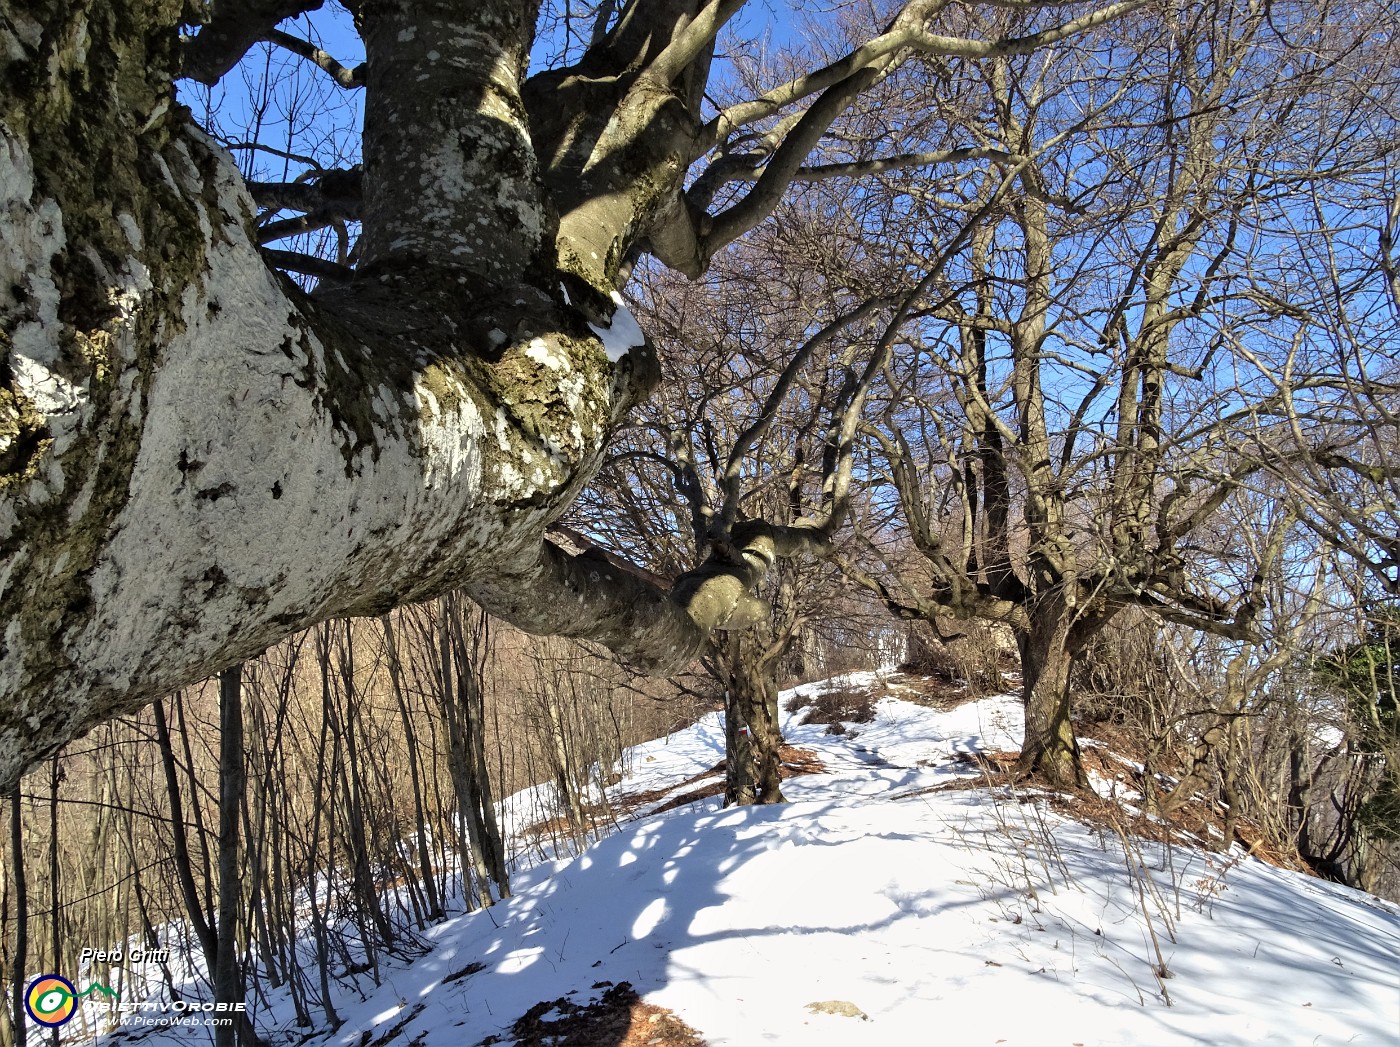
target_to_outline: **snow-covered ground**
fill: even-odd
[[[879,702],[876,719],[836,736],[788,717],[786,739],[817,754],[827,771],[785,780],[786,806],[721,810],[716,798],[635,819],[573,860],[542,864],[517,876],[512,899],[432,928],[430,954],[387,972],[382,987],[364,999],[349,991],[336,1005],[345,1025],[312,1043],[352,1047],[370,1043],[457,1047],[500,1036],[532,1005],[570,994],[582,1004],[611,983],[629,982],[648,1002],[672,1010],[713,1045],[1080,1044],[1375,1044],[1400,1042],[1400,910],[1368,895],[1281,869],[1244,855],[1148,843],[1056,813],[1039,796],[984,789],[928,791],[975,770],[954,754],[1018,749],[1022,725],[1018,701],[1003,696],[940,712],[888,697]],[[723,725],[712,715],[687,730],[636,748],[616,796],[672,786],[683,795],[723,756]],[[285,998],[273,994],[256,1017],[275,1043],[306,1042]],[[150,1046],[209,1034],[184,1029],[153,1032],[141,1040]]]

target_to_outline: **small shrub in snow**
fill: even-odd
[[[785,711],[790,714],[794,714],[812,704],[812,698],[808,695],[804,694],[800,691],[797,691],[788,699],[784,706]]]
[[[875,718],[875,700],[869,693],[851,690],[834,690],[818,695],[801,722],[805,725],[822,724],[867,723]]]

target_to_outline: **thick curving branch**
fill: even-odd
[[[637,667],[654,674],[678,671],[695,658],[715,631],[748,627],[772,613],[766,603],[753,595],[777,559],[825,551],[828,539],[814,528],[774,526],[760,521],[749,521],[735,526],[728,542],[719,547],[696,569],[680,576],[668,591],[657,579],[597,549],[571,554],[552,541],[542,541],[533,557],[506,570],[479,572],[467,585],[467,591],[481,606],[527,631],[545,635],[563,635],[600,642]]]
[[[261,40],[268,39],[278,22],[321,8],[323,0],[219,0],[216,4],[209,5],[212,15],[199,26],[197,34],[186,38],[182,46],[181,75],[212,87],[236,65],[248,50]]]
[[[296,252],[263,248],[262,256],[269,265],[283,271],[297,273],[339,283],[347,282],[353,278],[354,270],[348,266],[317,257]]]
[[[363,170],[358,166],[350,169],[313,172],[294,182],[252,182],[248,184],[249,193],[260,209],[271,211],[292,210],[310,214],[325,214],[346,220],[360,219],[363,199]]]

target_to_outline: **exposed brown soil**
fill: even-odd
[[[705,785],[672,798],[654,809],[651,813],[664,813],[682,808],[706,799],[724,794],[726,786],[724,779],[720,778]]]
[[[1013,657],[1004,657],[1000,665],[1000,682],[989,680],[979,687],[971,686],[947,671],[919,669],[907,664],[901,666],[898,672],[887,679],[888,693],[893,697],[940,711],[947,711],[1002,691],[1018,687],[1020,683],[1019,662]]]
[[[944,712],[954,709],[985,696],[981,693],[943,675],[920,673],[903,669],[887,679],[888,694],[903,701]],[[1004,675],[1005,684],[1010,687],[1012,680]]]
[[[1104,720],[1082,721],[1077,719],[1073,725],[1080,740],[1091,739],[1102,743],[1114,754],[1144,765],[1152,762],[1154,769],[1174,774],[1174,764],[1182,757],[1178,752],[1150,753],[1144,730],[1136,730],[1127,725]]]
[[[1154,818],[1142,812],[1129,812],[1118,802],[1087,791],[1066,792],[1052,788],[1035,776],[1018,775],[1015,768],[1019,753],[1005,751],[956,754],[953,762],[976,768],[983,773],[902,794],[900,800],[930,793],[1002,788],[1016,796],[1016,790],[1028,790],[1020,798],[1025,802],[1046,798],[1051,809],[1085,823],[1153,842],[1197,846],[1222,839],[1226,819],[1219,806],[1196,797],[1168,814]],[[1282,868],[1317,875],[1296,852],[1272,845],[1257,827],[1241,818],[1234,826],[1235,837],[1257,858]],[[1083,754],[1085,769],[1105,778],[1116,778],[1138,791],[1141,787],[1140,776],[1108,751],[1098,747],[1087,747]]]
[[[992,774],[1006,774],[1013,770],[1019,758],[1019,752],[1003,750],[992,750],[988,751],[966,752],[955,754],[952,762],[963,765],[971,766]]]
[[[1213,805],[1199,800],[1193,800],[1164,816],[1152,819],[1141,813],[1128,812],[1117,802],[1089,793],[1056,793],[1049,798],[1051,808],[1083,822],[1116,829],[1137,837],[1161,843],[1200,846],[1202,842],[1221,839],[1224,828],[1224,814]],[[1249,850],[1252,855],[1275,866],[1312,875],[1317,875],[1296,853],[1270,845],[1256,826],[1242,820],[1235,824],[1235,835]]]
[[[879,696],[866,691],[837,690],[826,692],[811,700],[805,700],[794,710],[793,703],[789,702],[789,711],[794,712],[804,707],[806,711],[801,721],[801,725],[826,724],[834,726],[849,723],[867,723],[874,719],[876,702]]]
[[[622,795],[615,802],[621,810],[630,813],[648,805],[659,801],[679,788],[705,781],[715,775],[724,773],[725,762],[722,760],[715,765],[674,784]],[[665,809],[674,809],[671,804]],[[713,795],[711,792],[704,795]]]
[[[538,1003],[513,1023],[510,1040],[493,1035],[479,1042],[478,1047],[510,1042],[517,1047],[708,1047],[699,1034],[668,1010],[643,1002],[629,982],[614,984],[600,981],[594,988],[607,988],[600,998],[579,1005],[566,997]]]
[[[569,818],[565,815],[557,815],[532,823],[521,830],[522,836],[539,837],[549,837],[568,836],[572,833]],[[606,809],[600,805],[583,805],[583,812],[590,822],[596,822],[600,816],[606,821]]]
[[[783,744],[780,748],[780,756],[782,760],[781,777],[785,779],[804,775],[826,772],[826,767],[813,751]]]

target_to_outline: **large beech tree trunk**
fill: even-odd
[[[667,162],[665,121],[609,124],[613,137],[660,135],[658,147],[583,228],[563,190],[547,195],[519,90],[534,22],[528,5],[502,0],[471,5],[375,4],[364,9],[371,79],[382,80],[366,115],[365,262],[351,284],[307,296],[262,261],[252,234],[253,207],[234,165],[172,100],[179,3],[30,3],[0,2],[0,562],[0,787],[91,725],[254,654],[293,630],[336,615],[368,615],[459,587],[527,629],[593,637],[652,668],[680,665],[732,614],[770,558],[723,563],[687,580],[675,596],[559,552],[542,535],[592,475],[609,429],[654,386],[659,369],[648,345],[620,345],[607,317],[571,306],[560,277],[610,310],[621,236],[652,213]],[[613,247],[610,264],[580,264],[600,235]]]
[[[1028,627],[1016,631],[1023,681],[1025,732],[1018,773],[1035,774],[1054,787],[1072,789],[1088,786],[1080,751],[1071,722],[1071,673],[1083,630],[1076,625],[1070,606],[1055,593],[1041,599],[1030,618]]]
[[[786,803],[781,790],[781,751],[782,739],[778,718],[778,689],[775,671],[777,660],[750,630],[730,632],[717,646],[725,672],[726,756],[726,805]]]

